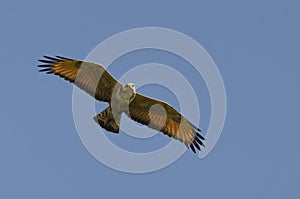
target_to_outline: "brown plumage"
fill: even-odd
[[[47,59],[38,60],[44,64],[39,65],[39,67],[43,68],[38,71],[57,75],[73,83],[99,101],[107,102],[111,106],[93,118],[102,127],[111,132],[118,133],[120,124],[121,114],[124,113],[130,118],[135,121],[148,126],[148,127],[161,132],[182,142],[195,153],[196,149],[201,150],[200,146],[204,146],[203,141],[204,137],[198,133],[202,131],[190,122],[171,106],[164,102],[144,96],[135,92],[127,101],[119,101],[128,106],[125,109],[118,106],[118,109],[114,112],[112,102],[116,93],[119,94],[119,91],[125,88],[125,87],[112,77],[101,65],[93,63],[71,59],[59,56],[54,57],[44,56]],[[156,109],[151,109],[157,105],[163,108],[163,111]]]

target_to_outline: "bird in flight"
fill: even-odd
[[[200,146],[204,146],[203,141],[206,139],[200,134],[201,130],[189,121],[171,106],[166,103],[143,95],[136,92],[135,85],[131,83],[123,85],[110,75],[103,66],[94,63],[67,58],[59,56],[52,57],[48,56],[44,56],[44,58],[38,61],[42,63],[37,67],[41,67],[40,72],[44,72],[48,74],[55,74],[74,84],[89,94],[97,100],[108,103],[110,106],[93,118],[101,127],[112,133],[119,133],[119,128],[122,114],[126,114],[129,118],[150,128],[161,132],[168,136],[180,141],[193,151],[196,154],[196,149],[201,150]]]

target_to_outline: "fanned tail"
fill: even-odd
[[[110,106],[103,111],[97,115],[93,118],[100,126],[108,131],[115,133],[119,133],[119,129],[121,116],[121,112],[120,114],[113,114],[113,113]]]

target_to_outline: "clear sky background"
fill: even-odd
[[[0,44],[1,70],[0,87],[1,91],[0,116],[0,198],[124,198],[299,198],[300,172],[299,122],[300,116],[300,62],[299,55],[300,49],[299,2],[291,0],[283,1],[241,1],[237,0],[219,1],[194,1],[178,3],[171,1],[119,1],[35,1],[0,1]],[[38,58],[45,54],[67,56],[82,60],[97,44],[113,34],[132,28],[145,26],[156,26],[174,29],[184,33],[198,41],[210,54],[218,66],[226,87],[228,102],[227,120],[222,134],[216,146],[206,159],[199,160],[189,150],[177,162],[162,170],[152,173],[135,175],[119,172],[102,165],[87,152],[77,135],[72,116],[72,85],[57,78],[38,73],[36,67]],[[122,73],[116,68],[121,65],[128,67],[149,62],[157,62],[172,65],[176,68],[184,67],[184,61],[166,54],[162,55],[157,52],[137,52],[121,58],[114,63],[112,74],[118,77]],[[135,145],[125,143],[134,143],[142,150],[142,146],[139,142],[119,139],[125,136],[120,134],[120,138],[112,138],[123,146],[129,145],[133,151]],[[206,128],[210,118],[209,111],[203,108],[200,125]],[[145,86],[144,91],[157,96],[160,93]],[[203,99],[208,100],[207,91],[203,90]],[[176,105],[176,101],[170,93],[171,103]]]

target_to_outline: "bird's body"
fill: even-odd
[[[109,103],[109,107],[102,112],[96,116],[95,115],[94,119],[100,126],[109,131],[116,133],[120,132],[119,131],[120,122],[122,114],[123,113],[128,111],[129,104],[133,101],[136,94],[135,88],[133,83],[129,83],[124,86],[121,86],[115,87],[111,97],[111,101]]]
[[[200,145],[204,146],[203,141],[205,138],[198,133],[202,131],[190,122],[171,106],[164,102],[144,96],[136,92],[134,84],[130,83],[123,85],[114,79],[101,65],[93,63],[66,58],[58,56],[52,57],[44,56],[47,60],[38,60],[44,64],[38,66],[44,68],[39,71],[57,75],[73,83],[96,99],[108,103],[109,107],[93,118],[100,126],[108,131],[115,133],[119,133],[119,129],[122,113],[126,114],[131,119],[147,126],[152,129],[157,130],[184,143],[187,147],[192,149],[195,153],[195,147],[200,151]],[[158,105],[164,110],[162,111],[152,108]]]

